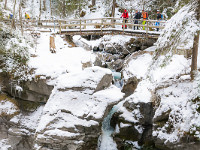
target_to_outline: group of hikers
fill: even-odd
[[[137,10],[135,12],[134,20],[134,24],[139,24],[141,19],[142,19],[143,30],[145,30],[145,26],[143,25],[145,25],[147,20],[148,20],[148,13],[146,11],[142,10],[142,13]],[[163,18],[163,15],[161,14],[159,10],[157,10],[157,20],[158,20],[155,24],[155,26],[159,26],[160,24],[160,20],[164,19]],[[129,18],[129,16],[127,11],[126,8],[122,14],[121,18],[124,18],[125,19],[125,23],[127,23]],[[135,31],[136,27],[136,26],[134,26],[133,28]],[[127,25],[125,25],[125,29],[127,29]],[[122,30],[124,28],[123,24],[122,26]],[[137,31],[139,28],[139,26],[137,26]],[[159,28],[157,28],[157,31],[159,31]]]
[[[29,14],[25,12],[25,19],[30,19],[30,18]],[[9,14],[8,18],[11,19],[13,18],[13,14]]]

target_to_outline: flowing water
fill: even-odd
[[[119,108],[118,105],[115,105],[112,109],[107,116],[106,118],[105,116],[102,126],[102,135],[98,138],[100,138],[99,141],[99,146],[98,146],[99,148],[97,149],[102,150],[117,150],[117,144],[116,144],[111,136],[114,131],[114,127],[113,129],[110,125],[110,121],[113,115],[118,109]]]

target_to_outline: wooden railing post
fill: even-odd
[[[123,33],[124,35],[125,23],[125,19],[123,17]]]
[[[146,34],[148,34],[149,22],[150,21],[146,20]]]
[[[86,29],[86,20],[85,19],[84,24],[85,22],[84,29]]]
[[[80,34],[81,32],[81,18],[80,20]]]
[[[61,21],[59,21],[59,31],[61,35]]]
[[[112,28],[115,28],[115,21],[113,17],[111,20],[111,21],[112,26],[111,24]]]
[[[103,17],[101,20],[101,31],[102,33],[103,21]]]

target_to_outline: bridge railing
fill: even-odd
[[[151,31],[157,28],[162,29],[163,29],[165,25],[165,21],[151,20],[145,20],[147,22],[143,25],[142,24],[142,23],[144,20],[132,19],[127,19],[127,21],[124,20],[126,19],[118,18],[113,18],[109,17],[111,18],[106,18],[88,19],[73,19],[67,20],[63,23],[60,22],[60,31],[63,29],[79,29],[80,31],[84,29],[88,29],[88,27],[90,27],[89,29],[99,29],[114,28],[122,28],[122,26],[129,26],[127,27],[133,29],[134,25],[136,27],[138,27],[141,29],[145,29],[146,32]],[[135,24],[135,20],[139,21],[138,22],[138,24]],[[158,21],[159,23],[159,25],[155,25],[157,24]],[[126,28],[123,28],[123,32],[125,29]]]
[[[146,20],[146,22],[143,26],[142,22],[145,20],[140,19],[140,20],[136,19],[129,19],[128,18],[126,22],[125,19],[121,18],[117,18],[107,17],[106,18],[102,18],[84,19],[78,19],[58,20],[52,20],[54,19],[48,20],[43,20],[29,19],[31,20],[23,19],[22,21],[24,26],[27,25],[37,26],[47,28],[58,28],[61,34],[61,30],[66,29],[75,29],[80,30],[80,32],[85,29],[100,29],[101,31],[104,29],[114,28],[118,29],[122,29],[122,26],[126,27],[127,25],[128,29],[133,29],[134,25],[137,29],[137,27],[141,30],[145,30],[146,34],[147,33],[156,29],[156,28],[163,29],[165,25],[165,21],[151,20]],[[4,19],[4,23],[5,22],[11,23],[11,19]],[[19,20],[16,20],[16,24],[19,24]],[[156,22],[159,22],[159,26],[156,26]],[[134,24],[136,20],[138,21],[138,24]],[[123,28],[123,31],[125,31],[125,28]]]

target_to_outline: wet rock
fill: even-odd
[[[122,92],[125,93],[125,97],[127,97],[131,95],[132,93],[133,95],[133,93],[137,87],[139,81],[138,80],[136,77],[132,77],[130,78],[126,81],[124,81],[124,84],[122,88]]]
[[[95,46],[93,48],[94,53],[95,51],[99,51],[99,47]]]
[[[117,60],[113,62],[113,69],[117,71],[118,72],[120,72],[122,69],[124,62],[125,61],[121,59],[117,59]]]
[[[103,51],[104,49],[104,44],[100,43],[99,47],[99,51]]]
[[[113,54],[117,54],[118,53],[114,47],[110,46],[106,46],[105,48],[105,52]]]
[[[123,147],[123,141],[125,140],[138,141],[140,145],[148,145],[152,144],[153,140],[152,135],[152,119],[154,114],[153,107],[152,103],[146,103],[140,102],[136,103],[127,101],[123,104],[123,106],[127,112],[125,114],[130,113],[130,115],[134,118],[128,118],[127,120],[123,114],[124,111],[119,111],[116,113],[114,115],[111,121],[113,127],[117,125],[119,129],[118,130],[114,135],[114,138],[116,141],[119,149]]]
[[[30,81],[26,81],[22,82],[19,84],[15,83],[9,76],[0,74],[2,75],[0,77],[4,79],[2,85],[3,83],[4,89],[3,87],[2,91],[7,93],[12,96],[20,99],[29,101],[40,102],[46,103],[50,95],[52,90],[53,90],[53,86],[47,84],[47,80],[45,79],[39,79],[35,81],[34,80]],[[22,88],[21,89],[15,88],[19,86],[18,85]]]

